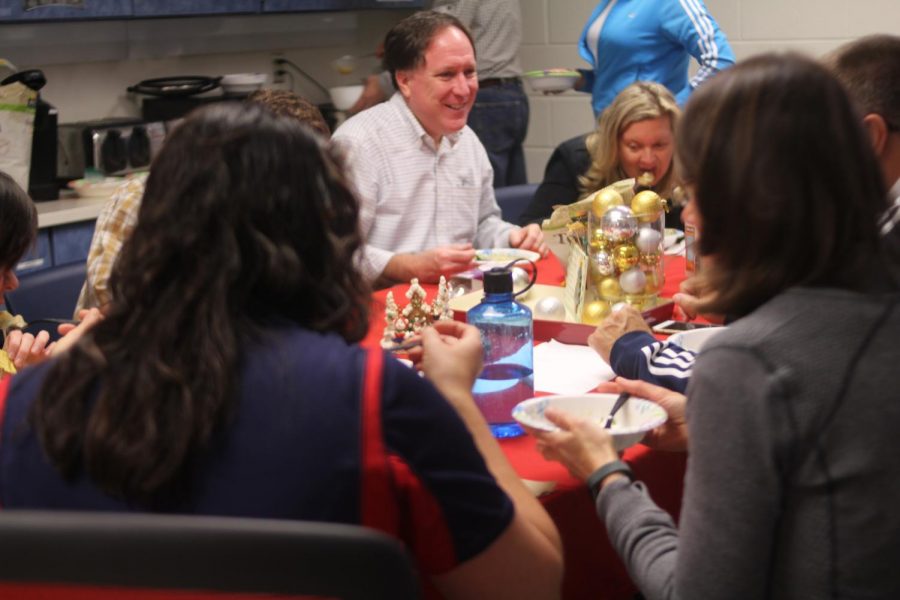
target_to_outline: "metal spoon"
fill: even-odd
[[[619,410],[623,406],[630,396],[629,392],[622,392],[618,397],[615,402],[609,414],[606,418],[603,427],[608,430],[611,426],[615,415]]]

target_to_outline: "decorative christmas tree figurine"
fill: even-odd
[[[441,276],[437,291],[437,295],[433,304],[425,302],[426,292],[419,284],[417,279],[412,279],[408,290],[405,295],[410,301],[401,311],[394,299],[393,292],[387,292],[385,305],[385,326],[381,342],[382,347],[391,347],[412,337],[435,320],[448,320],[452,318],[452,312],[449,306],[450,292],[445,278]]]
[[[385,318],[385,326],[381,343],[382,347],[387,348],[396,344],[398,340],[398,335],[396,329],[396,322],[399,315],[399,309],[394,299],[393,292],[389,291],[386,297]]]
[[[452,313],[449,306],[450,298],[449,287],[444,276],[440,276],[437,294],[432,306],[432,310],[433,320],[452,320]]]
[[[410,335],[418,333],[432,321],[429,312],[430,307],[425,304],[426,291],[419,285],[417,277],[411,280],[410,287],[405,296],[409,299],[409,304],[403,309],[402,313],[408,322],[408,330]]]

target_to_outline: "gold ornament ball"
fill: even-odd
[[[641,307],[641,310],[644,311],[651,309],[657,306],[658,302],[658,296],[655,294],[648,294],[644,296],[644,301]]]
[[[605,250],[610,247],[609,239],[603,234],[603,230],[598,227],[591,232],[591,242],[590,240],[591,249],[595,252],[599,250]]]
[[[661,259],[662,255],[658,253],[652,253],[648,254],[641,254],[640,259],[641,264],[652,267],[654,267],[659,264]]]
[[[611,310],[610,306],[607,302],[600,300],[596,300],[590,302],[584,306],[582,316],[582,322],[591,325],[597,325],[610,314]]]
[[[589,243],[590,249],[595,252],[608,249],[610,245],[609,241],[603,234],[602,230],[600,227],[593,229]]]
[[[601,297],[607,300],[620,300],[623,296],[623,292],[617,278],[613,277],[608,277],[600,281],[600,282],[597,286],[597,291]]]
[[[608,209],[613,206],[624,205],[625,201],[619,192],[611,188],[604,188],[595,193],[592,202],[592,210],[593,216],[597,219],[601,219]]]
[[[614,253],[614,261],[617,268],[621,271],[626,271],[638,264],[640,258],[640,254],[636,246],[632,244],[624,244],[615,248]]]
[[[645,190],[636,194],[631,201],[631,209],[641,222],[651,222],[656,220],[664,207],[663,199],[655,192],[651,190]]]
[[[636,294],[632,295],[630,294],[625,296],[625,303],[640,309],[644,301],[644,296],[641,294]]]

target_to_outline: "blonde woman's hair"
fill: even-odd
[[[636,122],[668,116],[673,133],[680,115],[680,110],[673,96],[665,86],[654,82],[637,82],[630,85],[620,92],[609,106],[601,113],[596,130],[586,137],[586,146],[591,159],[591,164],[587,172],[578,178],[582,189],[582,198],[616,181],[628,178],[619,161],[619,138],[627,127]],[[674,184],[673,169],[671,164],[666,173],[653,188],[664,197],[670,197]]]

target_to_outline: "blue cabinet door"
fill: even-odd
[[[362,9],[369,8],[419,8],[424,6],[424,0],[263,0],[263,12],[288,12],[311,11],[328,11]]]
[[[53,266],[51,249],[50,232],[48,229],[39,229],[37,235],[34,246],[21,258],[15,269],[17,275],[49,269]]]
[[[68,264],[86,261],[89,251],[95,226],[95,221],[81,222],[58,226],[51,229],[53,265],[57,267]]]
[[[251,14],[260,12],[262,0],[133,0],[133,12],[135,17],[154,17],[200,15],[235,14]]]
[[[132,15],[132,0],[0,0],[0,21],[14,21],[71,20],[127,18]]]

